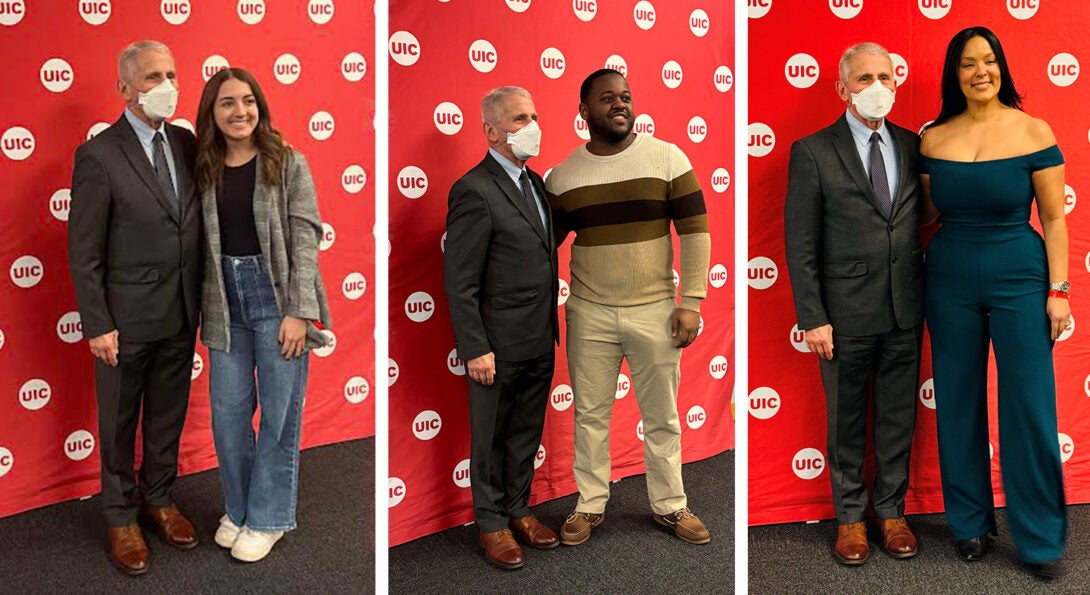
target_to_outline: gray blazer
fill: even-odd
[[[808,330],[831,323],[835,333],[847,336],[877,335],[922,324],[923,312],[923,257],[918,231],[920,190],[917,165],[919,138],[916,134],[886,121],[897,142],[900,174],[892,212],[887,218],[878,207],[877,199],[854,144],[845,115],[829,127],[795,142],[791,147],[787,194],[784,208],[786,255],[799,329]]]
[[[332,324],[326,295],[318,268],[318,253],[322,229],[312,177],[303,155],[293,150],[285,162],[281,186],[270,188],[263,184],[261,161],[258,157],[253,204],[256,230],[262,254],[267,265],[281,315],[295,317],[310,321],[318,320],[328,329]],[[207,239],[202,296],[201,340],[207,347],[230,352],[229,314],[222,273],[220,232],[215,188],[204,190],[201,197],[205,234]],[[330,339],[312,323],[308,321],[306,345],[309,349],[326,345]]]

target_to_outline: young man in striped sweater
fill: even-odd
[[[580,89],[580,116],[587,121],[591,140],[554,168],[546,181],[559,246],[570,230],[577,233],[571,249],[571,295],[566,303],[568,365],[575,398],[575,449],[574,472],[581,498],[561,529],[561,542],[570,546],[583,543],[603,520],[610,482],[609,426],[621,360],[627,357],[642,418],[648,494],[656,522],[672,528],[680,539],[697,544],[710,542],[710,533],[688,509],[681,476],[681,429],[677,408],[680,352],[698,336],[700,302],[705,297],[710,250],[707,215],[700,187],[687,157],[675,145],[633,132],[634,116],[631,92],[623,75],[605,68],[588,75]],[[681,302],[678,306],[672,269],[673,257],[671,222],[679,235],[681,250]]]

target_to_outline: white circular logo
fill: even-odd
[[[187,21],[191,12],[191,8],[189,0],[162,0],[160,6],[161,15],[166,22],[173,25],[181,25]]]
[[[421,440],[429,440],[435,437],[440,431],[442,424],[441,419],[438,413],[432,410],[424,410],[417,415],[414,420],[412,426],[413,432],[416,437]]]
[[[563,53],[558,49],[554,47],[549,47],[544,50],[540,57],[540,63],[541,69],[545,76],[551,79],[558,79],[564,74],[565,68],[565,59]]]
[[[561,278],[562,279],[558,279],[558,307],[563,306],[566,302],[570,294],[570,289],[569,285],[567,281]]]
[[[558,384],[551,393],[549,401],[553,408],[557,411],[564,411],[570,408],[574,401],[574,394],[572,388],[566,384]]]
[[[264,0],[239,0],[237,10],[239,19],[244,23],[248,25],[255,25],[261,22],[265,15],[265,5]]]
[[[928,408],[933,410],[936,409],[935,393],[934,388],[934,382],[933,378],[929,378],[923,382],[919,390],[919,398],[922,404]]]
[[[715,87],[719,92],[726,93],[733,87],[733,74],[731,70],[728,66],[722,65],[715,70],[713,80]]]
[[[457,134],[461,130],[463,123],[463,117],[460,108],[455,104],[451,102],[441,102],[435,109],[433,113],[433,121],[438,130],[444,134],[449,135]]]
[[[799,328],[797,322],[791,330],[789,339],[793,347],[798,351],[802,353],[809,353],[811,352],[805,340],[805,332]]]
[[[654,7],[648,0],[641,0],[634,6],[633,17],[635,22],[638,27],[643,30],[649,30],[654,26],[656,16]]]
[[[67,457],[74,461],[80,461],[89,457],[94,450],[95,442],[93,435],[89,432],[81,429],[73,432],[64,440],[64,451]]]
[[[78,2],[79,12],[84,21],[91,25],[97,26],[106,22],[111,16],[111,0],[82,0]]]
[[[89,140],[108,128],[111,124],[107,122],[97,122],[89,128],[85,140]]]
[[[388,503],[388,507],[392,508],[398,505],[404,498],[406,494],[406,485],[400,478],[394,477],[390,477],[388,481],[389,496]]]
[[[687,131],[689,139],[694,143],[700,143],[706,138],[708,131],[707,123],[701,116],[695,116],[688,121]]]
[[[0,350],[2,350],[5,344],[5,336],[1,328],[0,331]]]
[[[341,68],[342,74],[347,81],[352,82],[358,82],[364,78],[367,71],[367,63],[365,57],[361,54],[357,52],[349,52],[342,61]]]
[[[700,405],[695,405],[689,409],[686,416],[686,422],[689,428],[695,430],[703,426],[707,418],[707,415],[704,409]]]
[[[368,381],[364,378],[360,376],[352,376],[346,383],[344,387],[344,396],[347,401],[352,404],[359,404],[366,400],[370,392],[370,387]]]
[[[81,320],[80,315],[78,311],[69,311],[60,317],[56,326],[57,335],[64,343],[73,344],[78,342],[83,339]]]
[[[899,87],[904,84],[907,79],[909,72],[907,61],[900,55],[896,53],[890,53],[890,57],[896,86]]]
[[[428,185],[428,179],[424,171],[420,168],[416,166],[405,166],[399,173],[397,177],[397,183],[398,189],[403,196],[410,199],[418,199],[426,193]]]
[[[709,372],[712,377],[717,380],[724,378],[728,370],[728,361],[724,355],[717,355],[709,362]]]
[[[699,37],[703,37],[710,31],[710,20],[707,13],[703,10],[698,8],[691,13],[689,17],[689,27],[694,36]]]
[[[309,122],[309,130],[311,135],[315,140],[322,141],[329,139],[333,135],[335,128],[335,122],[333,116],[329,113],[325,111],[318,111],[313,114]]]
[[[446,233],[445,230],[440,239],[440,245],[441,253],[445,253],[445,245],[447,237],[447,231]]]
[[[287,85],[293,84],[299,79],[301,72],[301,65],[298,59],[293,54],[286,53],[279,56],[274,63],[274,74],[276,79],[281,83]]]
[[[672,270],[673,280],[673,284],[675,288],[679,286],[680,282],[680,276],[677,270],[675,269],[670,269]]]
[[[636,427],[636,434],[638,439],[642,442],[644,441],[643,423],[642,418],[638,423]]]
[[[543,445],[539,444],[539,449],[538,449],[534,459],[534,468],[537,469],[541,467],[545,460],[547,455],[546,450]]]
[[[448,370],[453,374],[457,376],[465,376],[467,372],[466,371],[465,363],[458,355],[457,348],[453,348],[448,354],[447,363]]]
[[[1072,438],[1068,435],[1061,432],[1058,436],[1061,462],[1064,463],[1071,459],[1073,455],[1075,446]]]
[[[1060,87],[1066,87],[1072,85],[1078,77],[1079,71],[1079,65],[1078,61],[1074,55],[1066,53],[1059,53],[1052,57],[1048,65],[1048,76],[1052,83]]]
[[[950,10],[953,0],[918,0],[918,6],[921,13],[927,18],[935,20],[940,19],[946,16]]]
[[[452,476],[453,482],[460,488],[467,488],[471,486],[470,471],[470,459],[466,458],[459,462],[454,469]]]
[[[768,14],[772,6],[772,0],[748,0],[748,18],[754,19],[763,17]]]
[[[1007,8],[1010,14],[1015,18],[1021,20],[1026,20],[1033,17],[1037,12],[1040,0],[1006,0]]]
[[[506,0],[507,6],[513,11],[517,13],[522,13],[529,9],[531,4],[531,0]]]
[[[62,188],[53,193],[49,200],[49,210],[53,217],[59,221],[68,222],[71,200],[71,193],[69,188]]]
[[[333,0],[310,0],[308,4],[308,14],[311,20],[315,23],[321,25],[327,24],[334,17],[334,5]]]
[[[39,283],[42,279],[44,274],[44,268],[40,260],[34,256],[30,255],[25,255],[16,259],[12,264],[9,271],[12,282],[17,286],[21,288],[28,288],[33,287]]]
[[[771,127],[763,123],[751,123],[748,127],[748,154],[752,157],[762,157],[768,155],[773,149],[775,145],[775,135]]]
[[[751,288],[762,290],[769,288],[774,284],[778,276],[778,270],[776,265],[771,259],[761,256],[750,260],[748,264],[748,282]]]
[[[70,64],[61,58],[51,58],[42,65],[39,75],[41,84],[48,90],[54,93],[60,93],[65,91],[72,85],[74,78],[74,72]]]
[[[1075,329],[1075,318],[1073,314],[1069,318],[1068,323],[1056,341],[1064,341],[1070,337],[1071,337]]]
[[[714,192],[722,194],[729,188],[730,182],[730,176],[729,171],[725,168],[720,167],[713,172],[711,178],[711,185]]]
[[[357,164],[352,164],[343,171],[341,180],[343,189],[346,193],[353,194],[359,193],[366,186],[367,175],[363,167]]]
[[[683,72],[679,63],[671,59],[664,64],[661,71],[661,75],[663,83],[667,88],[674,89],[678,88],[681,84],[683,79]]]
[[[396,382],[399,377],[399,367],[395,360],[388,358],[388,386],[393,386]]]
[[[607,58],[603,66],[605,68],[614,70],[618,72],[623,76],[627,76],[627,72],[628,68],[627,63],[623,57],[614,53]]]
[[[323,231],[319,246],[320,251],[325,251],[331,248],[335,242],[336,236],[335,228],[331,225],[323,221],[322,225]]]
[[[3,153],[10,159],[14,161],[21,161],[27,159],[33,152],[35,148],[35,139],[31,132],[27,129],[19,126],[15,126],[6,130],[0,138],[0,142]]]
[[[171,121],[171,124],[184,128],[190,132],[195,134],[195,128],[193,124],[187,120],[182,118],[178,118]]]
[[[194,352],[191,374],[191,381],[197,379],[203,371],[204,367],[204,363],[203,359],[199,353]]]
[[[758,419],[766,420],[771,418],[777,414],[780,409],[781,403],[780,397],[776,391],[769,387],[758,387],[751,392],[749,396],[749,411],[752,416]]]
[[[468,55],[471,64],[476,71],[483,73],[491,72],[496,66],[498,62],[498,55],[493,44],[486,40],[482,39],[478,39],[471,44]]]
[[[728,279],[728,272],[725,266],[721,263],[717,263],[709,270],[709,283],[715,288],[720,288],[724,286]]]
[[[404,306],[405,313],[409,319],[415,322],[423,322],[429,319],[434,312],[434,300],[427,292],[419,291],[410,295],[406,300]]]
[[[10,471],[13,465],[14,458],[10,450],[4,447],[0,447],[0,477],[2,477]]]
[[[416,37],[411,33],[407,31],[398,31],[391,35],[389,43],[389,51],[392,59],[398,64],[404,66],[410,66],[416,63],[420,57],[421,47]]]
[[[631,382],[628,376],[621,372],[618,377],[615,395],[615,399],[621,399],[628,395],[631,389]]]
[[[1075,208],[1077,201],[1076,191],[1069,185],[1065,184],[1065,203],[1064,205],[1065,215],[1070,214]]]
[[[342,291],[344,296],[350,300],[357,300],[365,294],[367,285],[367,281],[363,274],[359,272],[350,272],[344,279],[342,283]]]
[[[829,0],[829,6],[834,15],[842,19],[851,19],[858,15],[862,9],[863,5],[863,0]]]
[[[312,349],[313,355],[324,358],[330,356],[335,351],[337,344],[337,339],[335,334],[330,329],[322,329],[320,332],[326,336],[328,340],[326,345]]]
[[[790,57],[786,63],[784,71],[787,81],[794,87],[802,89],[808,88],[812,86],[817,82],[819,74],[819,67],[817,61],[811,55],[803,53],[797,53]]]
[[[576,113],[574,121],[574,129],[577,136],[584,141],[590,141],[589,126],[579,113]]]
[[[597,8],[597,0],[573,0],[573,12],[578,19],[584,22],[590,22],[596,16]]]
[[[633,131],[638,134],[645,134],[649,136],[654,136],[655,128],[655,123],[652,117],[648,114],[640,114],[635,119],[633,125]]]
[[[22,385],[19,391],[19,402],[25,409],[33,411],[39,410],[46,406],[50,400],[51,396],[51,386],[43,379],[36,378],[27,381]]]
[[[793,459],[792,468],[795,474],[800,478],[806,480],[811,480],[816,478],[821,475],[825,465],[825,460],[822,452],[814,448],[804,448],[796,453]]]
[[[25,15],[26,8],[24,0],[11,0],[6,2],[0,3],[0,25],[9,26],[13,26],[19,23]],[[4,463],[0,459],[0,469]],[[0,475],[1,477],[6,471],[5,469]],[[11,452],[8,452],[9,457]]]

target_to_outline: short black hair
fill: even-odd
[[[975,37],[982,37],[989,45],[995,55],[1000,74],[1000,87],[998,93],[998,99],[1003,105],[1022,110],[1022,97],[1017,91],[1008,66],[1004,51],[995,33],[984,27],[978,26],[965,29],[957,33],[950,41],[945,58],[941,81],[941,105],[939,114],[930,126],[936,126],[967,110],[967,101],[959,83],[958,74],[962,51],[969,40]]]
[[[597,79],[607,75],[616,75],[625,78],[623,74],[616,70],[608,68],[603,68],[593,72],[585,78],[580,87],[580,99],[581,103],[587,103],[592,86]]]

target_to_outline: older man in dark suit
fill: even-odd
[[[552,530],[538,522],[528,508],[535,456],[540,443],[554,364],[554,347],[558,338],[557,303],[558,284],[557,261],[550,216],[540,176],[525,166],[526,160],[537,155],[541,138],[531,94],[517,86],[494,89],[482,101],[483,130],[490,149],[482,161],[456,182],[449,193],[444,268],[445,292],[455,332],[458,356],[465,361],[469,386],[471,441],[470,474],[475,516],[488,561],[501,569],[517,569],[524,564],[522,552],[512,533],[527,545],[541,549],[553,549],[560,542]]]
[[[197,537],[190,523],[171,502],[168,492],[176,476],[178,446],[187,407],[196,329],[198,325],[202,265],[200,211],[192,170],[197,143],[191,132],[164,122],[172,115],[177,101],[174,60],[168,47],[156,41],[141,41],[128,46],[120,56],[117,88],[125,104],[125,112],[113,125],[78,148],[75,158],[69,226],[69,262],[83,329],[94,355],[101,459],[102,501],[109,532],[111,562],[128,575],[144,574],[148,566],[148,550],[136,521],[139,513],[148,518],[168,544],[184,550],[197,546]],[[143,458],[138,483],[134,477],[135,438],[139,421],[143,431]]]
[[[916,555],[917,541],[904,520],[904,499],[908,484],[909,453],[914,426],[923,310],[922,253],[918,235],[919,187],[917,173],[918,136],[884,119],[894,101],[896,84],[889,54],[878,44],[864,43],[848,48],[840,62],[837,91],[848,110],[832,125],[792,144],[785,212],[786,252],[798,323],[810,350],[818,355],[827,404],[827,455],[835,511],[839,525],[835,556],[843,565],[863,564],[870,555],[865,522],[869,492],[863,474],[868,402],[873,397],[873,424],[876,473],[872,502],[882,530],[884,550],[897,559]]]

